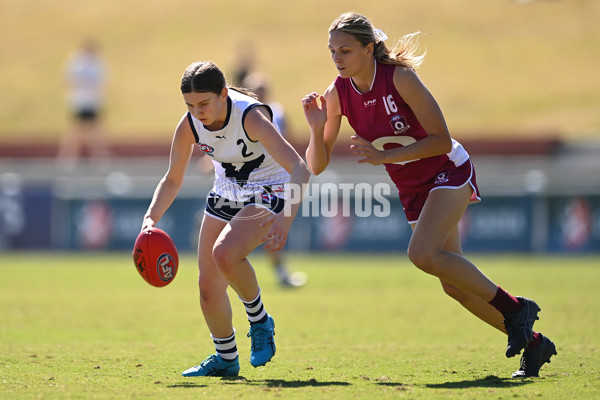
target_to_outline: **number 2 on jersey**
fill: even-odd
[[[242,144],[243,146],[241,152],[242,156],[246,158],[250,156],[255,153],[252,152],[248,153],[247,150],[247,145],[243,139],[238,139],[237,144],[238,145]]]

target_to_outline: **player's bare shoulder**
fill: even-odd
[[[394,70],[394,85],[400,94],[413,92],[416,90],[423,89],[425,86],[417,74],[415,70],[409,67],[396,66]]]
[[[175,130],[175,134],[178,135],[184,135],[188,134],[192,136],[193,139],[193,135],[192,130],[190,119],[188,116],[188,113],[184,113],[177,125]]]
[[[278,134],[275,130],[271,121],[269,112],[266,105],[258,105],[249,110],[244,118],[243,125],[249,139],[253,141],[262,141],[266,135]]]
[[[192,129],[191,122],[188,118],[188,114],[187,113],[183,115],[175,129],[174,136],[172,143],[172,151],[187,151],[188,148],[196,143],[196,139],[194,133]]]
[[[327,103],[327,111],[328,115],[341,115],[341,109],[338,91],[334,82],[333,81],[325,91],[323,95]]]

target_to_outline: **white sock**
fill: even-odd
[[[235,337],[235,331],[230,337],[224,338],[216,338],[211,335],[211,337],[215,346],[216,352],[218,356],[227,361],[233,361],[238,355]]]
[[[243,304],[244,304],[249,322],[252,324],[266,322],[267,314],[264,308],[261,298],[260,290],[259,288],[259,293],[255,299],[249,302],[242,300]]]

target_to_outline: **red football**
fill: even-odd
[[[154,227],[150,229],[140,232],[135,242],[133,253],[133,260],[137,270],[146,282],[155,287],[163,287],[167,285],[175,278],[178,268],[178,254],[174,243],[167,233],[158,228]]]

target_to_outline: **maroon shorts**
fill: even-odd
[[[412,193],[400,193],[399,196],[404,209],[405,214],[410,225],[416,223],[419,217],[426,200],[431,191],[443,188],[458,189],[469,183],[473,189],[470,203],[477,203],[481,201],[479,190],[477,186],[475,171],[471,160],[469,159],[458,167],[444,171],[438,174],[434,181],[427,185],[420,191]]]

